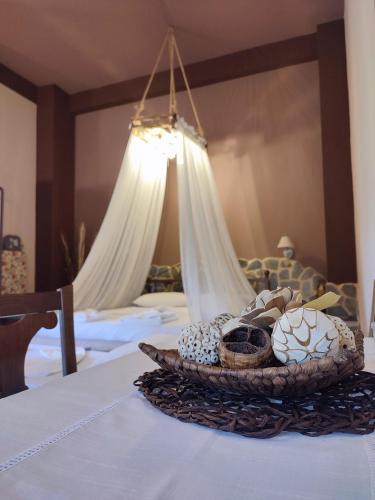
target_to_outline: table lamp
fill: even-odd
[[[294,249],[294,245],[289,236],[282,236],[277,246],[277,248],[279,248],[283,250],[283,254],[285,258],[289,259],[293,258],[295,253]]]

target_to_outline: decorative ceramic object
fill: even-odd
[[[218,350],[218,346],[222,336],[222,326],[234,316],[230,314],[225,313],[216,317],[213,321],[209,322],[200,321],[187,326],[182,329],[178,343],[178,352],[182,358],[204,364],[215,364],[219,361]]]
[[[258,328],[242,327],[242,329],[238,329],[228,334],[224,335],[219,344],[219,356],[221,366],[234,369],[243,369],[254,368],[265,365],[270,359],[274,359],[272,349],[270,335],[266,330]]]
[[[299,307],[288,311],[281,316],[275,324],[272,335],[272,345],[273,351],[277,359],[285,364],[300,363],[327,356],[333,356],[337,354],[339,350],[339,333],[331,319],[323,313],[315,309]]]
[[[243,309],[240,316],[244,316],[253,311],[257,309],[265,309],[271,302],[279,306],[283,309],[290,303],[298,303],[298,305],[302,305],[302,297],[300,292],[295,292],[289,287],[280,287],[275,290],[264,290],[258,294],[254,300]],[[280,311],[284,313],[284,310]]]
[[[348,349],[352,351],[356,350],[355,336],[353,332],[341,318],[335,316],[327,315],[334,324],[339,333],[339,343],[341,349]]]
[[[273,291],[267,290],[262,291],[241,313],[241,315],[228,321],[223,327],[223,334],[227,334],[245,326],[260,328],[266,328],[274,324],[277,319],[288,309],[298,307],[302,305],[302,298],[300,292],[297,292],[288,287],[283,288],[281,287]]]

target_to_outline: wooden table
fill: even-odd
[[[147,402],[132,384],[140,373],[155,368],[154,364],[140,353],[134,353],[43,386],[34,390],[24,392],[0,401],[0,490],[2,499],[52,500],[56,499],[189,500],[202,498],[206,500],[247,500],[251,499],[286,500],[369,500],[375,496],[375,440],[373,436],[332,435],[318,438],[310,438],[295,434],[285,434],[269,440],[256,440],[180,422],[161,413]],[[371,347],[370,361],[375,368],[375,347]]]

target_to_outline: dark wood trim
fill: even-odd
[[[6,86],[19,94],[35,103],[37,102],[37,86],[31,82],[16,73],[2,64],[0,64],[0,83]]]
[[[74,140],[75,122],[74,117],[69,111],[69,99],[67,94],[59,88],[53,85],[38,88],[37,131],[37,178],[36,197],[37,201],[36,212],[36,290],[40,291],[53,290],[69,283],[61,238],[63,232],[72,253],[74,236]]]
[[[28,388],[25,384],[25,374],[24,370],[26,353],[29,345],[32,339],[41,328],[46,328],[50,329],[55,327],[57,323],[56,313],[52,312],[47,313],[38,313],[24,316],[15,321],[0,325],[0,398],[15,394]],[[18,298],[18,294],[12,295]]]
[[[63,375],[68,375],[77,371],[75,348],[73,316],[73,287],[70,285],[57,291],[37,293],[3,295],[0,300],[0,397],[11,395],[26,389],[24,372],[25,358],[29,344],[34,335],[42,328],[54,328],[57,324],[56,310],[59,310],[62,355]],[[9,318],[9,316],[16,316],[16,318]]]
[[[62,355],[63,375],[65,376],[77,371],[77,365],[75,347],[74,324],[73,313],[74,315],[73,285],[65,286],[59,290],[61,306],[60,308],[59,315],[60,335]]]
[[[77,367],[75,349],[75,343],[73,313],[73,285],[68,285],[56,291],[33,293],[4,295],[0,299],[0,317],[24,316],[40,314],[44,317],[46,312],[59,312],[59,321],[61,348],[62,352],[63,376],[68,375],[77,371]],[[56,315],[53,314],[54,321],[51,327],[56,326]],[[0,332],[2,326],[0,323]]]
[[[317,60],[316,33],[302,36],[253,48],[208,60],[191,64],[186,66],[186,71],[191,87],[195,88],[284,67]],[[138,101],[141,97],[149,76],[144,76],[137,78],[77,93],[70,96],[70,109],[72,113],[78,114]],[[148,96],[155,97],[168,94],[169,90],[169,71],[163,71],[156,74]],[[179,70],[176,74],[176,91],[186,90]]]
[[[338,283],[356,281],[356,259],[354,225],[354,211],[351,160],[349,111],[346,62],[345,34],[343,19],[334,22],[318,25],[317,36],[320,88],[323,169],[327,260],[327,280]]]
[[[61,300],[60,293],[52,291],[47,292],[18,294],[15,301],[13,294],[5,295],[0,298],[0,317],[24,315],[49,311],[55,311],[61,309]]]

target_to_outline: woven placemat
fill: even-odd
[[[284,431],[295,432],[310,436],[326,435],[335,432],[358,434],[368,434],[375,430],[375,373],[360,372],[351,376],[344,381],[322,392],[314,393],[304,397],[275,399],[255,395],[241,396],[218,390],[213,390],[205,386],[194,383],[174,372],[159,369],[152,372],[147,372],[140,376],[134,383],[149,401],[162,412],[183,421],[203,425],[213,429],[237,433],[247,437],[262,438],[274,437]]]

